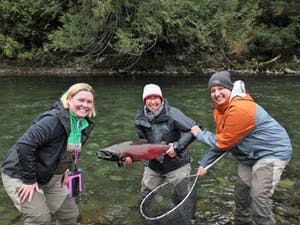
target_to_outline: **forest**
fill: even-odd
[[[296,0],[188,0],[13,0],[1,0],[0,5],[0,59],[1,65],[20,65],[66,67],[71,67],[112,71],[129,71],[180,70],[197,71],[207,68],[222,68],[256,70],[263,70],[268,69],[281,70],[287,68],[292,71],[300,69],[300,2]]]

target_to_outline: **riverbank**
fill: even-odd
[[[141,65],[135,69],[125,70],[127,69],[113,69],[108,66],[101,68],[90,68],[78,65],[66,66],[61,65],[57,66],[51,65],[28,64],[6,63],[0,63],[0,76],[23,76],[27,75],[34,76],[41,76],[39,75],[51,76],[55,75],[60,76],[92,75],[93,76],[112,76],[135,75],[168,75],[172,76],[183,75],[185,76],[201,74],[210,74],[216,71],[226,69],[226,67],[221,67],[218,65],[213,65],[214,68],[205,67],[204,65],[198,66],[195,64],[172,64],[168,63],[164,66],[159,65],[156,69],[150,68],[144,69]],[[300,63],[283,63],[279,65],[262,68],[253,68],[253,66],[241,65],[234,68],[227,68],[227,70],[237,74],[258,75],[262,74],[267,75],[274,75],[278,76],[282,75],[291,76],[300,76]]]

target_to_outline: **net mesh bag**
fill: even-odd
[[[154,225],[189,225],[191,220],[193,217],[195,212],[197,200],[197,181],[198,177],[196,174],[187,177],[180,181],[176,183],[168,182],[162,184],[149,193],[142,201],[140,205],[140,211],[145,220],[147,224]]]

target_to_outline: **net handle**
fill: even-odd
[[[228,155],[229,152],[227,151],[223,153],[216,159],[211,163],[204,168],[207,170],[211,167],[216,163],[227,155]]]

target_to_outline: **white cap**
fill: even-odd
[[[163,98],[162,92],[159,86],[155,84],[148,84],[144,86],[143,95],[143,100],[145,103],[146,98],[153,97],[160,97],[162,100]]]

